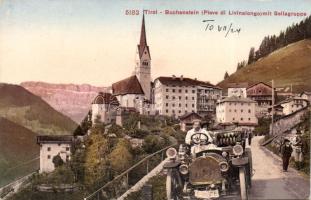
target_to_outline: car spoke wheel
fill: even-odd
[[[240,194],[241,200],[247,200],[248,198],[248,190],[246,182],[246,176],[245,169],[244,167],[240,167],[239,169],[239,173],[240,189]]]
[[[166,191],[167,199],[170,200],[179,200],[180,198],[178,197],[179,193],[179,187],[180,189],[178,182],[178,178],[176,174],[173,172],[176,170],[169,169],[167,174],[166,183]]]

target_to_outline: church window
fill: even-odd
[[[194,100],[194,97],[192,97],[192,100]]]
[[[192,104],[192,107],[194,107],[194,104]]]
[[[169,97],[170,96],[166,95],[166,99],[169,99]]]
[[[166,109],[166,113],[168,113],[168,109]]]
[[[172,107],[175,107],[175,104],[173,102]]]
[[[179,96],[179,100],[181,100],[181,96]]]
[[[51,147],[47,147],[47,151],[51,151]]]
[[[69,151],[69,147],[66,147],[66,151]]]
[[[241,118],[241,121],[243,121],[243,118]]]
[[[186,88],[185,93],[188,93],[188,90]]]
[[[195,93],[195,90],[192,90],[192,93]]]
[[[249,108],[248,113],[251,113],[251,110]]]
[[[179,89],[179,93],[183,92],[181,91],[183,90]]]
[[[175,96],[173,96],[172,98],[174,101],[175,97]]]
[[[249,122],[251,119],[252,118],[248,118]]]
[[[181,103],[179,103],[179,107],[181,107]]]
[[[243,109],[241,109],[241,112],[243,112]]]
[[[169,92],[169,89],[166,89],[166,92]]]
[[[181,113],[181,110],[179,110],[179,113]]]
[[[185,104],[185,107],[187,107],[187,104]]]
[[[50,159],[52,157],[49,155],[48,154],[47,159]]]
[[[188,100],[188,97],[186,95],[185,99]]]
[[[168,103],[166,103],[166,107],[168,107]]]

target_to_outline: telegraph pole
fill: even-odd
[[[274,88],[274,80],[272,80],[272,110],[271,108],[272,114],[271,129],[271,134],[274,135],[273,127],[274,121],[274,108],[275,100],[274,95],[275,97],[274,91],[275,93]]]

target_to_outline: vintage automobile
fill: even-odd
[[[164,164],[164,169],[167,174],[166,187],[167,199],[171,200],[188,199],[219,199],[225,197],[232,197],[236,200],[238,196],[241,200],[248,199],[248,191],[251,186],[252,166],[252,159],[250,147],[245,148],[247,135],[245,131],[216,131],[209,132],[213,139],[212,143],[208,143],[208,136],[204,133],[197,133],[191,136],[191,140],[192,146],[180,145],[178,151],[174,148],[169,148],[166,153],[170,161]]]

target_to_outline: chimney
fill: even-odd
[[[180,78],[181,81],[183,81],[183,75],[181,75]]]
[[[172,75],[172,78],[175,79],[177,77],[174,75]]]

